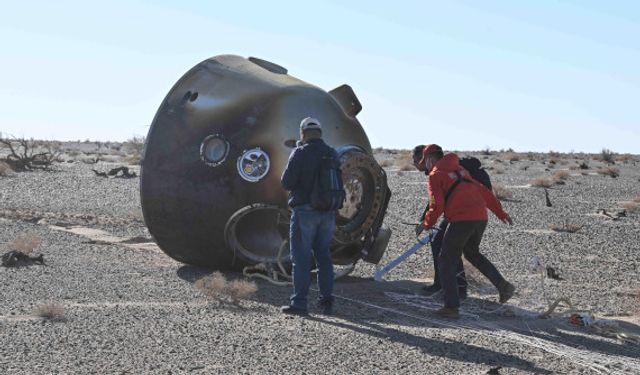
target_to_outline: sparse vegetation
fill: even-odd
[[[553,176],[553,180],[556,182],[560,181],[564,181],[568,179],[569,178],[569,174],[567,171],[561,170],[559,170],[555,172]]]
[[[239,304],[240,300],[246,299],[252,295],[257,291],[257,285],[253,282],[242,280],[237,280],[229,281],[219,272],[214,272],[212,275],[204,277],[196,281],[194,285],[206,295],[220,302],[229,302],[233,304]]]
[[[530,185],[534,187],[539,187],[548,188],[554,185],[554,183],[551,179],[542,177],[540,177],[530,181]]]
[[[506,153],[508,154],[504,155],[504,160],[511,162],[515,162],[520,160],[520,155],[519,155],[515,153]]]
[[[552,230],[556,232],[559,232],[574,233],[580,230],[583,226],[575,225],[576,224],[571,224],[564,222],[566,223],[564,223],[560,225],[556,224],[552,224],[548,227]]]
[[[609,149],[603,148],[600,153],[600,154],[595,157],[595,159],[605,163],[612,164],[616,163],[615,162],[615,153]]]
[[[609,176],[613,178],[615,178],[619,176],[619,169],[617,168],[611,167],[607,167],[605,168],[601,168],[597,170],[597,173],[602,175]]]
[[[627,211],[627,212],[632,213],[640,212],[640,197],[637,198],[636,198],[632,201],[623,202],[619,205]]]
[[[48,303],[39,305],[34,308],[33,313],[34,315],[42,318],[47,320],[56,321],[64,321],[65,319],[64,315],[65,311],[64,307],[56,303]]]
[[[9,165],[13,171],[19,172],[37,170],[35,169],[46,170],[50,170],[51,166],[56,162],[60,162],[61,153],[59,144],[54,142],[37,142],[32,139],[16,138],[0,138],[0,147],[7,150],[9,153],[4,160]]]
[[[16,238],[5,245],[8,250],[12,250],[19,251],[26,255],[31,254],[35,249],[39,247],[41,243],[41,239],[37,236],[33,234],[27,233],[22,233],[16,237]]]
[[[501,184],[494,184],[493,187],[493,191],[496,197],[500,200],[507,200],[512,199],[513,195],[513,194],[512,190]]]

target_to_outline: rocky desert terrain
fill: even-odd
[[[0,172],[0,254],[16,248],[43,255],[44,264],[0,268],[0,374],[95,373],[99,374],[182,373],[278,373],[339,374],[364,373],[510,374],[640,374],[640,157],[628,155],[494,152],[489,150],[473,153],[488,170],[505,207],[516,223],[511,227],[491,218],[481,249],[517,288],[517,295],[505,306],[497,305],[497,292],[469,265],[470,297],[463,303],[461,320],[442,320],[430,314],[441,305],[437,297],[423,297],[419,290],[433,275],[430,250],[425,247],[387,275],[385,282],[375,282],[371,278],[377,267],[360,262],[352,274],[336,283],[337,308],[333,316],[324,316],[312,307],[310,318],[284,317],[278,308],[286,302],[291,288],[257,280],[257,292],[236,303],[210,298],[195,283],[214,271],[182,264],[169,258],[153,243],[141,216],[138,178],[103,178],[94,173],[124,165],[138,174],[139,168],[124,146],[86,143],[61,144],[63,151],[51,171]],[[393,194],[385,224],[394,230],[382,266],[416,243],[412,228],[402,222],[415,222],[426,202],[426,176],[411,170],[407,151],[376,149],[376,157],[386,169]],[[598,324],[586,327],[569,323],[571,312],[593,314]],[[564,301],[545,320],[539,317],[558,298]],[[224,274],[228,280],[243,280],[242,274]],[[553,267],[556,279],[546,271]]]

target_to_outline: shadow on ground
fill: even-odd
[[[640,346],[605,338],[587,329],[569,324],[565,318],[559,317],[544,319],[535,318],[536,312],[513,308],[516,316],[506,317],[499,303],[488,301],[491,297],[476,298],[472,295],[463,305],[463,313],[466,306],[482,305],[481,314],[472,314],[456,321],[442,320],[430,315],[433,309],[438,307],[438,301],[419,296],[419,291],[423,284],[412,280],[376,282],[369,278],[345,277],[334,284],[337,300],[335,313],[331,318],[320,315],[314,305],[310,303],[311,319],[332,326],[350,330],[377,338],[381,345],[388,341],[401,343],[416,348],[426,354],[449,358],[456,361],[515,368],[536,373],[550,373],[532,362],[507,354],[458,341],[443,341],[403,331],[393,327],[440,327],[489,331],[498,336],[512,333],[526,336],[534,340],[542,340],[573,348],[591,351],[618,357],[638,358]],[[286,305],[291,291],[289,286],[277,286],[258,279],[259,289],[253,299],[259,302],[275,306]],[[192,266],[183,266],[176,272],[180,278],[191,283],[204,276],[211,274],[214,270]],[[621,328],[636,334],[640,334],[640,327],[629,322],[615,321]],[[406,296],[409,303],[403,303],[391,297]],[[226,277],[235,278],[242,276],[236,273],[229,273]],[[310,302],[317,293],[310,291]],[[429,303],[418,304],[410,302],[415,300]]]

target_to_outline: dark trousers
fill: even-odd
[[[446,220],[442,220],[439,226],[439,230],[436,234],[431,244],[431,249],[433,258],[434,270],[435,273],[434,278],[434,285],[437,289],[441,289],[439,265],[439,258],[442,246],[443,239],[447,228],[450,223]],[[467,293],[467,283],[462,260],[461,257],[456,264],[457,285],[460,293]]]
[[[461,255],[464,254],[465,258],[485,276],[489,279],[497,289],[504,280],[502,276],[492,263],[483,255],[479,251],[479,246],[488,221],[462,221],[450,223],[444,235],[442,248],[439,258],[440,280],[444,294],[445,307],[452,308],[459,308],[459,299],[458,290],[456,282],[456,263],[461,261]]]

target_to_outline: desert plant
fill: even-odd
[[[33,314],[44,319],[55,321],[61,321],[65,320],[64,316],[65,312],[64,307],[56,303],[46,303],[36,306],[33,310]]]
[[[623,202],[619,205],[623,208],[628,212],[631,213],[640,212],[640,199],[636,198],[639,201],[633,201]]]
[[[556,232],[561,232],[574,233],[581,229],[584,226],[579,226],[574,224],[570,224],[566,222],[560,225],[556,224],[552,224],[548,227],[552,230]]]
[[[517,154],[512,152],[510,152],[505,155],[504,156],[504,160],[511,162],[515,162],[520,160],[520,155]]]
[[[552,159],[559,159],[561,156],[560,152],[555,152],[557,151],[550,150],[548,153],[549,158]]]
[[[381,161],[380,160],[379,165],[383,168],[387,168],[393,166],[394,164],[393,160],[389,159],[386,159]]]
[[[615,159],[616,161],[625,163],[625,164],[629,162],[629,161],[633,161],[635,160],[633,156],[630,154],[619,154]]]
[[[553,176],[554,181],[563,181],[568,179],[569,178],[569,174],[568,172],[563,170],[558,170],[560,171],[556,171]]]
[[[5,163],[7,162],[0,161],[0,176],[8,176],[12,170],[9,164]]]
[[[530,185],[534,187],[539,187],[548,188],[554,185],[553,181],[547,178],[541,177],[540,177],[530,181]]]
[[[615,153],[609,149],[603,148],[600,153],[597,157],[598,158],[596,159],[609,164],[614,164],[615,162]]]
[[[230,282],[219,272],[214,272],[212,275],[204,277],[196,281],[194,286],[207,296],[212,298],[220,302],[226,302],[228,301],[234,304],[238,304],[241,299],[245,299],[249,297],[257,291],[257,285],[252,282],[244,280],[234,280]]]
[[[512,190],[501,184],[494,184],[493,187],[493,191],[496,197],[500,200],[508,200],[512,198],[513,194]]]
[[[4,246],[9,250],[19,251],[27,255],[32,253],[41,243],[41,239],[37,236],[33,234],[27,233],[21,233],[16,238],[9,242]]]
[[[597,170],[597,173],[602,175],[609,176],[613,178],[615,178],[619,176],[619,169],[612,167],[607,167],[605,168],[601,168]]]
[[[13,170],[18,172],[27,171],[38,169],[45,170],[49,170],[54,162],[60,162],[61,152],[58,144],[54,142],[37,142],[32,139],[16,138],[0,138],[0,146],[10,151],[4,160],[10,165]]]

